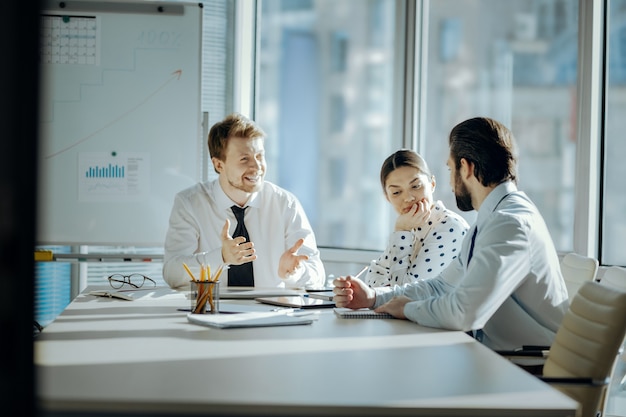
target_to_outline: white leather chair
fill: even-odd
[[[622,344],[622,352],[616,364],[607,394],[608,396],[605,415],[609,416],[616,415],[619,406],[617,397],[626,397],[626,343]],[[600,279],[600,283],[626,292],[626,268],[613,266],[608,268]]]
[[[613,266],[607,268],[604,274],[600,280],[601,283],[621,290],[626,291],[626,269],[617,266]]]
[[[573,398],[581,404],[580,417],[596,417],[604,414],[609,383],[626,333],[626,291],[622,291],[595,281],[588,281],[583,283],[575,295],[566,314],[548,351],[544,350],[527,350],[508,352],[498,352],[511,359],[516,357],[527,358],[531,356],[544,358],[543,372],[538,377]]]
[[[566,254],[561,260],[560,265],[561,270],[568,292],[570,304],[580,287],[586,282],[592,281],[596,278],[599,262],[593,258],[580,255],[574,252]],[[498,351],[501,355],[505,356],[514,363],[520,366],[524,367],[532,373],[541,372],[541,367],[544,363],[549,351],[549,346],[521,346],[515,351]]]
[[[599,263],[596,259],[571,252],[565,255],[560,262],[561,271],[568,291],[570,303],[582,284],[588,281],[593,281],[596,277]]]

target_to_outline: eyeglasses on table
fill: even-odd
[[[109,284],[115,289],[122,288],[125,284],[131,286],[135,288],[139,288],[143,287],[147,280],[148,281],[152,282],[155,287],[157,283],[152,279],[142,274],[134,273],[129,275],[117,274],[113,274],[108,277]]]

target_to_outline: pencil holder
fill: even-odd
[[[219,281],[190,281],[191,289],[191,312],[195,314],[215,314],[219,313]]]

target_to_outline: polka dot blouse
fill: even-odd
[[[365,281],[370,287],[375,287],[399,285],[416,281],[434,278],[457,257],[460,252],[463,240],[469,228],[467,222],[458,214],[445,208],[441,201],[437,201],[426,224],[411,231],[394,231],[390,237],[388,247],[379,259],[371,262]]]

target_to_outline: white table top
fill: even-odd
[[[169,413],[176,415],[206,414],[367,416],[372,415],[451,415],[478,416],[503,415],[572,416],[576,407],[575,402],[499,356],[463,333],[426,328],[404,320],[382,319],[338,319],[330,309],[319,310],[312,325],[242,329],[215,329],[187,323],[186,313],[176,309],[190,307],[185,294],[168,289],[145,291],[140,299],[128,301],[81,295],[35,339],[35,359],[38,399],[44,411],[116,412],[122,410]],[[239,300],[221,300],[221,309],[251,309],[268,310],[275,307]]]

